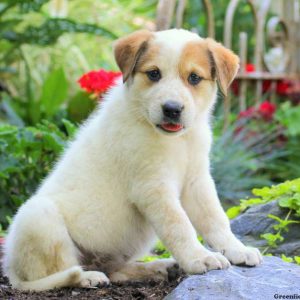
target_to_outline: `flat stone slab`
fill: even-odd
[[[167,300],[222,300],[226,299],[235,300],[255,300],[282,299],[300,299],[300,266],[291,263],[287,263],[276,257],[264,257],[264,261],[260,266],[251,268],[245,267],[232,266],[227,270],[214,270],[202,275],[194,275],[187,278],[170,294],[163,299]],[[297,295],[299,298],[275,298],[279,295]]]

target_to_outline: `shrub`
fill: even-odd
[[[285,155],[285,151],[281,147],[275,146],[278,135],[277,129],[271,126],[266,126],[264,130],[259,131],[249,125],[248,120],[241,119],[236,121],[223,132],[220,129],[219,123],[223,124],[222,119],[217,122],[214,130],[215,136],[215,141],[213,146],[211,155],[212,165],[212,174],[216,184],[219,196],[225,205],[236,203],[237,199],[242,198],[250,194],[251,189],[255,187],[271,184],[272,180],[267,171],[270,165],[274,165],[277,158]]]
[[[36,189],[42,178],[44,178],[49,171],[68,140],[74,134],[76,127],[67,120],[63,120],[64,126],[64,130],[60,130],[57,126],[49,122],[45,121],[35,127],[27,127],[21,128],[11,125],[4,125],[0,127],[0,205],[1,209],[0,214],[0,223],[6,228],[8,221],[7,216],[11,216],[16,210]]]
[[[275,248],[285,240],[284,233],[288,231],[291,224],[296,224],[300,227],[300,223],[299,219],[300,215],[300,178],[294,180],[285,182],[280,184],[269,187],[265,187],[258,189],[253,189],[252,192],[255,197],[240,200],[240,205],[232,207],[226,211],[229,218],[233,218],[253,206],[267,203],[276,200],[279,206],[287,210],[284,218],[280,218],[277,216],[270,214],[266,216],[276,221],[278,223],[273,226],[273,232],[267,232],[261,235],[261,238],[267,240],[267,247],[263,250],[263,254],[267,254],[270,248]],[[296,256],[292,258],[287,257],[282,254],[282,259],[286,261],[300,263],[300,257]]]

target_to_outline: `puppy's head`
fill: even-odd
[[[144,30],[135,32],[128,36],[117,40],[114,47],[116,61],[123,74],[123,80],[127,85],[132,100],[137,102],[135,113],[141,115],[160,132],[170,134],[181,134],[198,122],[197,121],[211,110],[215,101],[218,83],[221,91],[225,94],[238,69],[239,60],[237,56],[220,44],[209,38],[203,39],[194,33],[183,30],[173,29],[154,33]]]

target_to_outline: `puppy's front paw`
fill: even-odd
[[[257,248],[242,246],[243,247],[233,248],[229,248],[224,250],[223,253],[228,259],[232,264],[239,265],[256,266],[260,264],[262,261],[262,256]]]
[[[226,269],[230,266],[230,262],[220,253],[216,252],[205,251],[204,253],[197,258],[190,261],[185,265],[183,267],[184,271],[190,274],[201,274],[206,272],[210,270],[219,269]]]

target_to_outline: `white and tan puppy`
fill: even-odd
[[[238,71],[238,57],[221,45],[210,39],[203,39],[191,32],[176,29],[159,32],[138,31],[115,42],[115,58],[123,74],[123,82],[113,88],[101,106],[79,130],[78,134],[39,189],[19,210],[14,219],[5,243],[3,268],[14,288],[28,290],[44,290],[57,287],[72,286],[90,287],[114,281],[137,280],[145,278],[161,278],[167,275],[167,268],[173,264],[172,259],[146,263],[134,262],[149,251],[158,237],[166,245],[179,265],[188,273],[202,273],[209,270],[227,268],[231,263],[255,266],[261,262],[261,255],[257,249],[245,247],[232,233],[229,222],[219,202],[214,182],[210,175],[209,154],[212,139],[209,119],[217,94],[217,82],[224,93]],[[216,252],[209,251],[197,241],[198,232]]]

